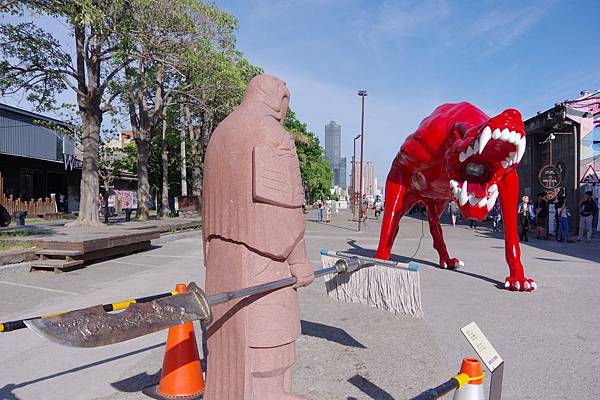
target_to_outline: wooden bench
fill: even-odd
[[[52,212],[50,213],[43,213],[42,218],[45,220],[54,220],[63,219],[64,217],[64,213],[62,212]]]
[[[125,255],[150,249],[152,240],[160,237],[160,233],[155,229],[153,230],[139,230],[135,231],[125,230],[114,230],[110,233],[106,232],[85,232],[70,234],[60,238],[54,237],[43,240],[35,240],[34,243],[37,248],[35,253],[39,258],[31,263],[31,271],[42,270],[51,270],[55,272],[64,272],[79,268],[86,262],[96,260],[104,259],[120,255]]]

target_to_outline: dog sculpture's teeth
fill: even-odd
[[[482,132],[480,136],[479,143],[480,143],[479,148],[479,154],[483,153],[485,147],[491,138],[492,137],[491,128],[487,125]]]
[[[460,192],[459,204],[462,206],[465,205],[468,200],[468,185],[466,180],[465,180],[461,189]]]
[[[501,141],[515,145],[516,147],[515,151],[511,152],[506,159],[506,166],[502,167],[507,168],[513,164],[518,164],[521,160],[525,151],[526,140],[525,135],[515,131],[509,131],[507,127],[502,130],[496,128],[493,132],[489,126],[486,126],[476,140],[463,151],[459,155],[459,162],[462,163],[472,156],[482,154],[489,143],[491,139]],[[512,164],[508,162],[512,160]]]
[[[517,163],[521,163],[520,162],[524,154],[526,147],[526,137],[524,136],[522,137],[521,137],[517,145]]]

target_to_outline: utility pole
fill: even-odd
[[[354,139],[353,144],[354,149],[353,153],[352,162],[352,193],[351,197],[352,205],[352,210],[353,218],[357,217],[356,216],[355,214],[356,208],[356,179],[355,175],[356,175],[355,171],[356,157],[356,140],[360,138],[362,134],[358,134]]]
[[[362,212],[362,200],[363,192],[362,194],[363,176],[364,152],[364,102],[367,95],[367,90],[359,90],[357,95],[361,96],[361,158],[360,171],[359,194],[359,210],[358,231],[361,232]]]

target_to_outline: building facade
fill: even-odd
[[[325,157],[332,167],[334,186],[338,186],[344,189],[347,189],[346,176],[346,165],[347,161],[345,157],[341,158],[341,126],[334,121],[330,121],[325,127]]]
[[[63,196],[71,210],[77,210],[79,206],[79,184],[81,176],[81,163],[76,155],[77,151],[72,140],[61,132],[61,128],[68,128],[65,124],[58,120],[23,110],[4,104],[0,104],[0,173],[2,177],[4,194],[7,198],[20,199],[20,201],[29,201],[46,198]]]
[[[540,174],[543,168],[548,165],[554,165],[560,173],[561,181],[559,186],[566,196],[567,202],[572,214],[570,221],[571,227],[575,228],[579,222],[577,205],[582,198],[583,191],[592,190],[596,201],[600,201],[600,185],[593,182],[586,182],[585,175],[589,173],[590,167],[600,172],[600,91],[593,92],[582,92],[581,97],[575,100],[558,103],[553,107],[530,118],[524,122],[527,139],[527,145],[525,153],[519,166],[520,185],[522,193],[531,196],[535,199],[536,194],[547,189],[540,183]],[[596,220],[593,226],[597,226]]]
[[[370,197],[374,196],[381,195],[381,191],[378,185],[378,181],[375,172],[375,168],[374,163],[367,160],[363,168],[363,172],[362,193]],[[351,181],[349,187],[349,193],[355,192],[359,193],[360,172],[361,162],[356,162],[356,167],[354,173],[355,177],[354,180],[356,183],[356,191],[352,186],[352,174],[348,175]]]
[[[363,171],[364,187],[364,192],[369,196],[374,196],[376,191],[375,172],[375,168],[373,162],[367,161],[365,165],[365,170]]]

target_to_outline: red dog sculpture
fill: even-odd
[[[424,203],[428,211],[428,220],[434,248],[438,251],[440,267],[453,269],[465,264],[459,259],[449,257],[444,241],[439,219],[449,200],[455,199],[465,219],[475,219],[481,221],[493,207],[499,195],[505,228],[505,254],[510,273],[505,282],[506,289],[530,291],[538,288],[534,281],[525,277],[520,258],[520,250],[517,229],[517,209],[519,198],[519,181],[516,169],[525,151],[526,140],[524,128],[520,113],[514,109],[508,109],[492,119],[470,103],[463,102],[456,104],[445,104],[438,107],[431,115],[424,119],[417,130],[407,138],[394,160],[386,182],[386,205],[376,258],[389,259],[393,243],[398,231],[399,220],[417,202]]]

